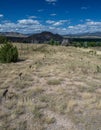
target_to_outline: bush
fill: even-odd
[[[6,37],[2,36],[0,36],[0,44],[2,44],[6,42],[7,41]]]
[[[59,45],[59,42],[57,41],[53,41],[55,40],[51,39],[48,44],[53,45]]]
[[[50,45],[54,45],[54,40],[52,38],[49,42]]]
[[[18,52],[17,47],[15,47],[10,43],[6,43],[2,45],[0,49],[0,62],[4,63],[17,62],[18,58]]]

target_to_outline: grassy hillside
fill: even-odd
[[[0,64],[0,124],[0,130],[68,130],[101,130],[101,49],[93,48],[87,49],[71,47],[55,46],[44,45],[20,44],[16,44],[19,50],[19,55],[20,61],[16,63],[6,64]],[[8,90],[6,100],[2,95],[7,88]]]

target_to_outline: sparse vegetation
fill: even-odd
[[[12,46],[16,46],[20,54],[20,58],[25,60],[19,62],[7,64],[0,63],[0,104],[1,102],[0,109],[0,130],[32,130],[64,130],[68,130],[66,129],[73,130],[94,130],[98,129],[100,130],[101,126],[101,66],[101,53],[100,48],[87,48],[56,46],[52,46],[44,44],[28,44],[30,45],[23,44],[22,51],[20,44],[15,44]],[[6,98],[3,97],[3,94],[7,88],[8,92],[6,94]],[[21,79],[20,81],[19,74],[22,73]],[[27,50],[26,48],[30,48]],[[30,68],[29,66],[33,66]]]
[[[48,81],[47,84],[50,85],[60,85],[61,83],[62,82],[58,79],[52,79]]]
[[[35,106],[33,110],[34,118],[36,118],[40,119],[42,116],[42,115],[39,108],[36,106]]]
[[[53,117],[46,116],[44,120],[45,123],[50,124],[55,123],[55,118]]]

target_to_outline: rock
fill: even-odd
[[[63,39],[62,43],[60,44],[63,46],[69,46],[70,44],[69,39]]]

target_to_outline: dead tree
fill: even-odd
[[[29,65],[30,70],[32,67],[32,65]]]
[[[20,74],[19,72],[19,77],[21,81],[22,73],[22,71]]]
[[[6,89],[3,93],[3,95],[1,96],[5,97],[5,100],[8,92],[8,89]]]

